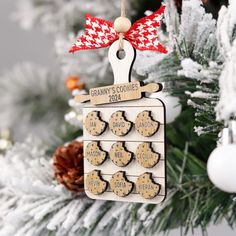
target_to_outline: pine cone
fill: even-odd
[[[56,180],[60,183],[64,185],[68,190],[78,192],[84,192],[84,180],[83,159],[83,142],[74,141],[69,144],[70,145],[58,147],[55,152],[53,156],[53,167],[55,175]]]

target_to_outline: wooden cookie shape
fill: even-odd
[[[90,134],[94,136],[98,136],[102,134],[105,130],[107,126],[107,123],[101,119],[99,111],[93,111],[89,113],[88,113],[85,119],[85,123],[84,125],[86,129]]]
[[[85,152],[85,156],[86,158],[89,162],[90,163],[95,166],[99,166],[100,165],[105,161],[107,156],[107,152],[103,150],[102,149],[97,141],[91,141],[86,147]]]
[[[134,186],[133,182],[132,182],[127,179],[124,171],[120,171],[114,174],[113,175],[111,179],[110,184],[111,189],[116,195],[120,197],[124,197],[130,194]]]
[[[154,120],[151,115],[151,111],[148,111],[146,110],[142,112],[138,114],[138,115],[135,122],[135,129],[142,135],[146,137],[149,137],[153,135],[158,131],[160,124],[159,122]]]
[[[96,195],[100,195],[100,194],[104,193],[108,186],[108,182],[102,179],[101,175],[99,170],[94,170],[87,174],[86,181],[86,186],[88,190],[89,191],[94,194]]]
[[[114,134],[118,136],[126,136],[124,135],[128,134],[132,127],[132,122],[128,121],[125,116],[125,112],[123,111],[115,111],[111,116],[109,120],[109,127]]]
[[[160,158],[160,154],[154,151],[151,144],[152,143],[146,142],[139,144],[136,150],[135,155],[136,158],[138,163],[142,166],[146,168],[151,168],[153,167],[159,162]]]
[[[120,167],[122,167],[126,166],[131,162],[133,155],[133,153],[127,150],[124,142],[117,142],[112,145],[110,151],[110,158],[114,164]]]
[[[161,187],[161,185],[157,183],[156,184],[152,178],[152,174],[150,173],[145,173],[143,174],[137,178],[136,185],[137,194],[138,192],[143,198],[148,199],[152,199],[158,195],[160,191]]]

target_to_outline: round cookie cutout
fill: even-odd
[[[154,120],[151,115],[151,111],[148,111],[146,110],[140,113],[139,113],[135,121],[135,128],[142,136],[147,137],[153,136],[158,130],[160,125],[160,123],[159,122]]]
[[[160,154],[154,151],[151,144],[152,143],[146,142],[139,144],[136,150],[135,155],[137,162],[143,167],[147,168],[151,168],[153,167],[159,162],[160,158]]]
[[[113,134],[114,134],[118,136],[126,136],[124,135],[128,134],[132,127],[132,122],[128,121],[125,116],[125,112],[123,111],[116,111],[116,112],[112,114],[109,120],[109,127]]]
[[[94,170],[87,174],[85,183],[88,191],[95,195],[99,195],[103,193],[104,193],[108,186],[108,182],[102,179],[101,175],[99,170]]]
[[[117,142],[112,145],[109,154],[110,152],[110,158],[114,164],[120,167],[122,167],[126,166],[131,162],[133,155],[133,153],[127,150],[124,142]]]
[[[86,146],[85,153],[85,157],[88,161],[90,163],[95,166],[99,166],[100,165],[105,161],[107,156],[107,152],[103,150],[102,149],[97,141],[92,141]]]
[[[110,182],[110,187],[113,192],[118,196],[120,197],[124,197],[130,194],[133,189],[134,185],[133,182],[130,181],[126,178],[125,173],[124,171],[120,171],[114,174],[113,175]]]
[[[89,113],[88,113],[85,119],[85,121],[84,125],[89,134],[93,135],[94,136],[98,136],[102,134],[105,130],[107,125],[107,123],[101,119],[99,111],[93,111]]]
[[[152,178],[152,174],[150,173],[145,173],[143,174],[137,178],[136,185],[137,194],[138,192],[143,198],[148,199],[152,199],[158,195],[160,193],[161,185],[157,183],[156,184]]]

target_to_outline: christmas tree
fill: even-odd
[[[73,56],[67,52],[70,47],[83,32],[85,22],[83,14],[87,13],[112,21],[119,15],[120,3],[114,0],[79,1],[53,0],[18,0],[14,17],[22,28],[29,30],[38,25],[46,32],[54,36],[54,50],[59,67],[57,74],[50,68],[45,69],[33,64],[19,64],[0,77],[1,108],[0,117],[1,128],[12,130],[12,148],[5,136],[1,138],[0,175],[0,235],[111,235],[155,235],[159,232],[166,232],[175,228],[180,228],[184,234],[201,226],[203,235],[211,223],[215,224],[225,220],[231,227],[235,227],[236,219],[236,208],[235,193],[227,193],[216,187],[209,179],[207,172],[207,161],[212,151],[224,141],[219,135],[224,127],[233,134],[235,140],[235,129],[227,127],[236,117],[236,81],[234,77],[236,69],[236,5],[235,1],[207,1],[193,0],[179,1],[165,0],[166,9],[162,27],[158,31],[159,39],[169,49],[166,55],[148,51],[139,52],[134,67],[133,79],[163,83],[164,91],[154,95],[166,102],[167,112],[167,159],[168,193],[166,200],[158,205],[90,200],[84,193],[83,179],[83,136],[82,105],[73,100],[73,96],[86,92],[90,87],[113,84],[113,74],[107,58],[107,49],[81,52]],[[127,1],[126,8],[127,15],[134,21],[160,7],[160,2],[154,1],[133,0]]]

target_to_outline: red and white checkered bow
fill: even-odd
[[[133,47],[139,50],[150,50],[157,51],[163,53],[167,53],[167,51],[158,40],[157,31],[157,27],[159,27],[162,19],[165,8],[163,4],[159,10],[150,15],[146,17],[142,18],[134,23],[128,31],[124,34],[124,38],[131,43]],[[109,46],[115,41],[119,39],[119,34],[115,30],[113,24],[109,21],[94,17],[88,14],[86,16],[86,34],[79,37],[76,42],[68,52],[74,52],[79,50],[94,49],[105,47]]]

